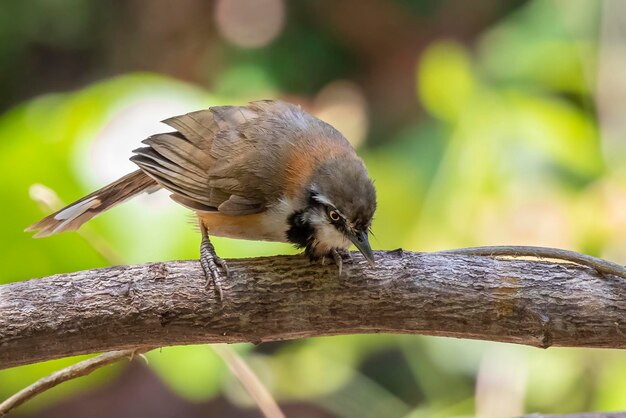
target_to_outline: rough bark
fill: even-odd
[[[360,255],[344,265],[344,273],[339,277],[335,265],[313,265],[299,255],[229,260],[232,278],[223,282],[224,300],[220,304],[212,289],[205,290],[203,273],[198,261],[177,261],[105,268],[58,275],[0,286],[0,369],[77,354],[146,347],[217,342],[260,342],[326,335],[357,333],[409,333],[501,341],[542,347],[557,346],[626,348],[626,280],[575,264],[538,260],[506,259],[453,254],[392,251],[377,253],[377,269],[370,269]]]

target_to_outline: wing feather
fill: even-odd
[[[225,214],[232,215],[241,215],[252,214],[260,212],[263,208],[262,204],[255,200],[236,195],[232,195],[229,199],[221,204],[218,208],[219,211]]]
[[[237,142],[241,139],[237,130],[239,126],[248,122],[258,116],[256,112],[244,107],[228,106],[222,106],[170,118],[162,121],[178,131],[154,135],[142,141],[146,146],[134,150],[135,155],[131,159],[151,177],[164,187],[173,193],[172,199],[186,207],[199,211],[213,211],[222,206],[222,212],[233,214],[256,213],[264,209],[263,201],[253,197],[259,193],[249,193],[232,169],[222,170],[232,165],[233,161],[242,155],[240,151],[249,148],[245,144]],[[247,197],[233,194],[240,193]],[[230,201],[233,196],[238,197]]]
[[[285,194],[286,190],[292,193],[306,179],[314,165],[339,153],[354,152],[345,138],[333,128],[291,104],[270,100],[253,102],[246,106],[220,106],[170,118],[162,121],[177,131],[154,135],[143,141],[146,146],[134,151],[135,155],[131,159],[148,175],[173,193],[172,199],[189,208],[200,211],[216,211],[232,215],[254,214],[263,211],[269,202],[274,202]],[[301,155],[310,157],[307,163],[300,163]]]
[[[179,132],[186,138],[200,149],[210,148],[211,140],[217,133],[219,129],[211,109],[206,109],[166,119],[162,122],[175,129]]]

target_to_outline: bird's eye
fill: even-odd
[[[340,216],[337,211],[331,210],[330,210],[328,214],[331,220],[334,221],[338,221],[340,218]]]

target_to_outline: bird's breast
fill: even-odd
[[[291,201],[282,198],[278,203],[262,212],[254,214],[233,216],[231,215],[225,215],[219,212],[201,212],[197,215],[208,231],[209,235],[232,238],[250,240],[283,242],[287,242],[288,218],[295,209]]]

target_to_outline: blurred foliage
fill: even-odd
[[[126,203],[85,226],[83,234],[71,233],[35,241],[21,231],[44,214],[29,197],[30,185],[43,182],[67,203],[134,169],[125,157],[145,137],[164,128],[157,120],[211,105],[242,102],[263,97],[282,97],[299,102],[312,112],[331,116],[334,108],[349,116],[360,101],[339,102],[321,110],[315,96],[332,81],[351,78],[366,106],[358,111],[368,112],[369,141],[359,148],[378,189],[379,206],[373,228],[375,248],[404,248],[420,251],[475,245],[524,244],[570,248],[621,261],[626,257],[626,184],[620,150],[603,141],[595,96],[601,3],[587,0],[565,1],[534,0],[503,7],[470,38],[433,35],[414,53],[410,82],[401,89],[410,92],[415,107],[387,106],[386,96],[370,86],[364,66],[380,55],[379,67],[391,72],[384,51],[363,52],[347,28],[319,23],[320,6],[309,2],[290,7],[282,34],[269,45],[254,50],[220,43],[221,64],[202,88],[202,76],[191,84],[148,72],[130,72],[63,93],[47,93],[13,106],[0,117],[0,165],[4,182],[0,192],[0,283],[108,265],[112,260],[101,249],[115,253],[126,263],[197,257],[198,236],[186,211],[172,204],[163,192]],[[490,411],[561,413],[588,410],[626,409],[626,353],[611,350],[535,349],[503,344],[411,336],[356,335],[238,348],[279,400],[306,400],[339,417],[413,417],[489,415]],[[112,11],[86,1],[38,2],[47,12],[29,13],[24,2],[8,2],[0,17],[0,72],[7,97],[32,94],[28,88],[22,90],[33,42],[96,57],[105,44],[99,23]],[[244,408],[252,404],[219,359],[206,345],[158,349],[147,356],[151,369],[178,395],[196,403],[221,395]],[[38,378],[77,359],[62,360],[0,371],[0,397],[5,397]],[[120,369],[112,366],[85,379],[61,386],[21,410],[32,414],[57,400],[111,381]],[[216,239],[216,248],[226,258],[296,252],[288,245]],[[443,1],[389,1],[410,21],[436,21],[452,5]],[[203,67],[216,60],[209,53]],[[95,36],[86,36],[93,25]]]

